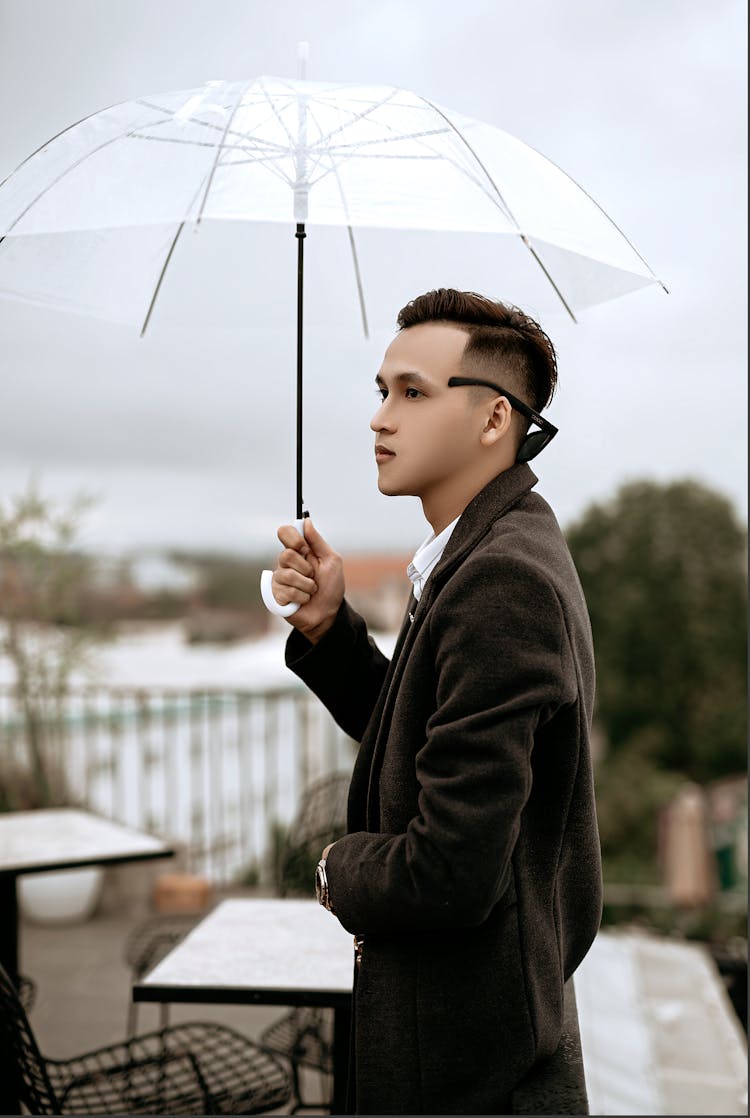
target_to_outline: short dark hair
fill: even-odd
[[[539,412],[551,402],[557,382],[557,358],[552,342],[536,321],[515,306],[492,300],[476,293],[441,288],[421,295],[411,301],[399,311],[396,321],[400,330],[428,322],[446,322],[454,324],[469,335],[462,359],[462,369],[478,375],[481,369],[486,377],[491,373],[501,379],[507,373],[514,383],[503,386],[513,390]]]

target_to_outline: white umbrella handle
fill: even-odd
[[[262,599],[268,611],[280,617],[288,617],[295,613],[300,607],[299,603],[292,602],[286,605],[281,605],[275,598],[272,591],[272,583],[273,571],[264,569],[261,574],[260,585]],[[296,519],[293,524],[304,538],[304,519]]]

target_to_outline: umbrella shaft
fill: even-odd
[[[305,514],[303,510],[302,481],[303,400],[303,315],[304,241],[306,236],[304,223],[298,223],[296,227],[296,234],[298,249],[297,285],[297,408],[296,437],[297,441],[296,450],[296,519],[301,520]]]

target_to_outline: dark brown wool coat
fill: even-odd
[[[365,937],[354,997],[354,1101],[357,1113],[507,1114],[509,1092],[534,1062],[555,1050],[561,1031],[563,983],[581,961],[597,933],[601,912],[601,867],[588,742],[595,680],[589,620],[578,578],[555,516],[542,498],[531,491],[537,479],[525,463],[499,475],[468,505],[404,627],[390,663],[369,639],[363,620],[344,603],[331,630],[315,647],[295,631],[287,643],[287,664],[317,693],[346,732],[361,743],[349,793],[349,834],[331,848],[327,868],[333,909],[344,927]]]

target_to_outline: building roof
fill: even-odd
[[[412,558],[412,554],[374,553],[343,555],[345,577],[347,589],[355,592],[377,590],[384,582],[403,581],[404,587],[408,589],[407,567]]]

